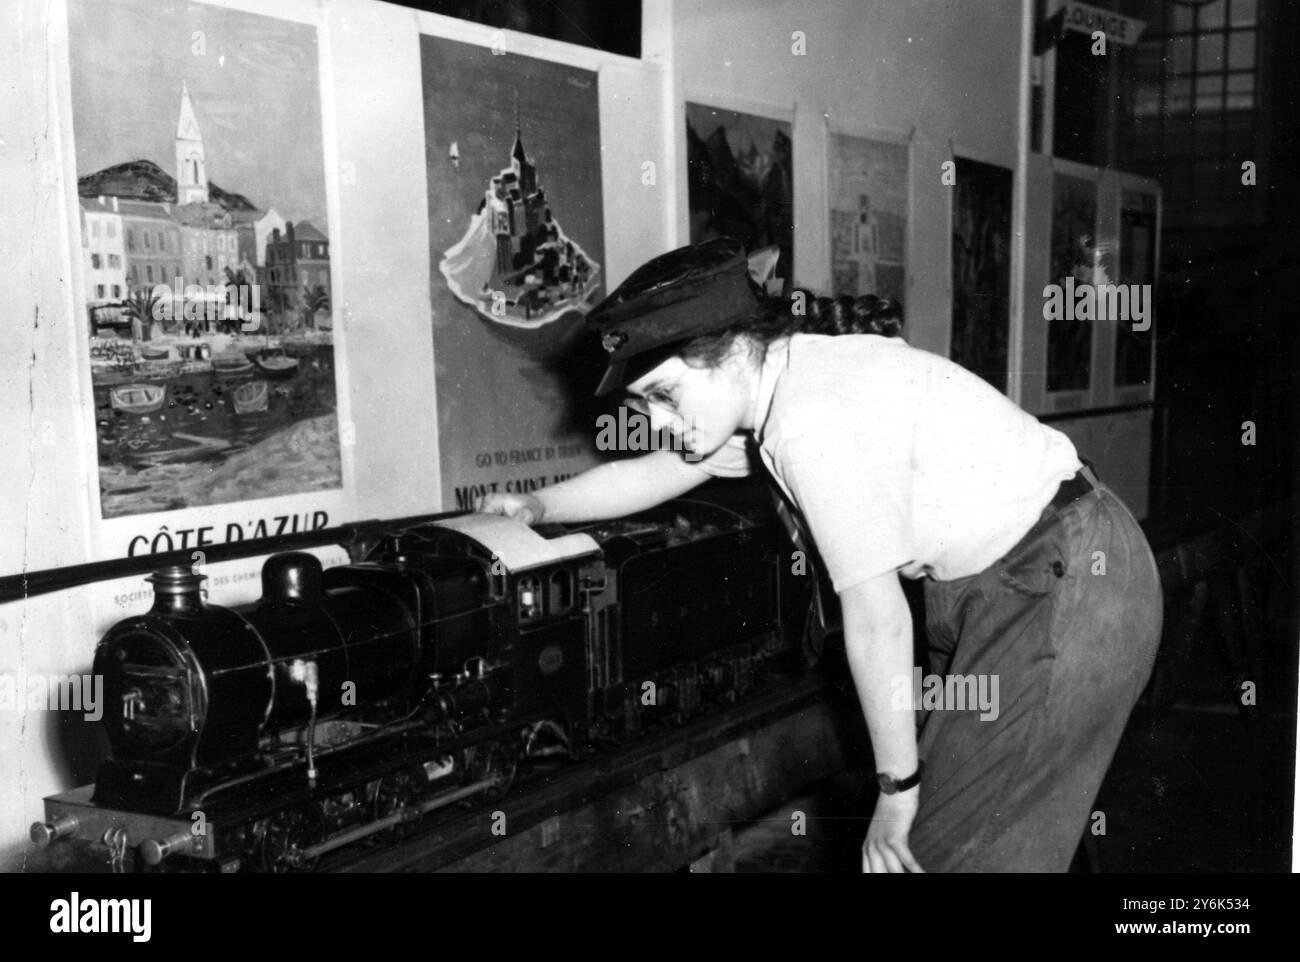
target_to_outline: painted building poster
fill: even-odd
[[[324,179],[316,28],[311,26],[194,3],[157,4],[154,0],[70,0],[69,9],[71,88],[80,214],[79,248],[94,400],[101,513],[104,519],[341,488],[331,311],[331,254]]]
[[[832,294],[853,296],[872,294],[897,301],[905,307],[908,203],[908,147],[850,135],[831,134],[829,146],[829,197],[831,242]]]
[[[747,251],[775,244],[781,251],[775,274],[789,289],[793,275],[794,217],[791,124],[747,113],[687,102],[685,106],[687,130],[688,186],[691,244],[729,235],[743,241]]]
[[[1013,172],[1008,169],[959,157],[955,159],[956,182],[952,210],[952,327],[950,357],[1004,393],[1007,389],[1010,318],[1010,251]]]
[[[532,491],[594,465],[594,421],[584,400],[593,393],[600,371],[577,362],[589,346],[583,318],[604,295],[603,221],[597,76],[594,72],[430,36],[421,36],[434,343],[444,503],[446,509],[466,509],[484,491]]]
[[[1110,284],[1115,272],[1107,270],[1108,254],[1106,246],[1097,244],[1096,223],[1097,215],[1096,184],[1092,181],[1056,172],[1053,185],[1053,210],[1049,283],[1066,287],[1066,279],[1073,277],[1073,284]],[[1048,364],[1046,387],[1049,392],[1086,391],[1091,387],[1091,355],[1093,320],[1067,319],[1048,322]]]

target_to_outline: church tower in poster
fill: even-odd
[[[208,203],[209,196],[203,141],[187,88],[183,83],[182,97],[175,143],[177,201],[179,205],[194,203]]]

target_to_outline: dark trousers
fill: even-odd
[[[926,621],[931,649],[931,671],[940,676],[984,676],[985,692],[997,676],[997,717],[970,705],[959,711],[950,703],[924,713],[918,748],[925,763],[919,810],[908,839],[913,854],[927,872],[1066,871],[1085,831],[1096,825],[1095,798],[1132,709],[1150,675],[1160,638],[1162,599],[1156,566],[1146,538],[1128,509],[1104,484],[1063,508],[1048,507],[1034,528],[1003,558],[975,576],[926,584]]]

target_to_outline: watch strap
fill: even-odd
[[[877,773],[876,778],[881,792],[885,794],[894,794],[909,790],[920,783],[925,767],[923,760],[918,760],[917,770],[912,774],[901,780],[884,773]]]

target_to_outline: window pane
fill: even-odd
[[[1216,161],[1199,161],[1194,164],[1195,189],[1198,193],[1217,194],[1220,187],[1220,167]]]
[[[1254,25],[1257,21],[1257,0],[1232,0],[1231,11],[1231,21],[1234,26]]]
[[[1254,31],[1239,31],[1231,34],[1229,45],[1229,61],[1227,66],[1232,70],[1247,69],[1253,69],[1255,65],[1255,41],[1256,37]]]
[[[1195,108],[1198,112],[1203,111],[1217,111],[1223,108],[1223,80],[1222,75],[1212,75],[1208,77],[1198,77],[1196,81],[1196,99]]]
[[[1234,110],[1248,110],[1253,108],[1255,79],[1254,74],[1229,74],[1227,82],[1228,86],[1227,109]]]
[[[1212,0],[1199,8],[1198,31],[1223,27],[1225,23],[1226,4],[1225,0]]]
[[[1154,42],[1143,42],[1138,45],[1132,59],[1134,75],[1142,79],[1151,79],[1159,77],[1163,68],[1164,51],[1162,42],[1158,40]]]
[[[1188,75],[1191,71],[1192,65],[1193,37],[1176,37],[1171,39],[1169,44],[1168,69],[1171,74]]]
[[[1168,7],[1168,32],[1183,32],[1190,31],[1194,28],[1193,9],[1180,3],[1170,3]]]
[[[1150,30],[1160,30],[1161,9],[1164,4],[1164,0],[1132,0],[1127,8],[1121,7],[1122,11],[1147,23]]]
[[[1157,114],[1160,108],[1159,95],[1159,86],[1147,84],[1137,88],[1135,92],[1133,109],[1135,114],[1139,116],[1151,116]]]
[[[1186,79],[1169,81],[1166,86],[1166,110],[1171,113],[1188,113],[1191,108],[1191,81]]]
[[[1212,71],[1219,71],[1223,69],[1224,38],[1223,33],[1213,33],[1200,36],[1198,42],[1197,61],[1196,65],[1197,73],[1201,74]]]
[[[1227,197],[1234,196],[1243,185],[1241,180],[1243,173],[1240,163],[1234,164],[1229,163],[1223,165],[1222,170],[1221,193]]]

